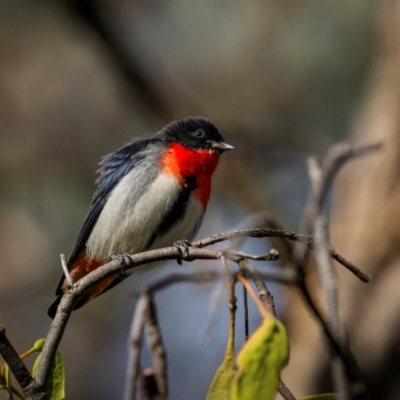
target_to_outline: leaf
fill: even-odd
[[[13,391],[11,381],[11,372],[7,364],[5,366],[5,383],[8,396],[8,400],[14,400]]]
[[[0,372],[0,390],[5,390],[7,388],[6,381],[6,364],[4,364],[1,369]]]
[[[65,373],[63,361],[60,353],[57,351],[54,359],[51,366],[49,376],[46,384],[46,388],[47,400],[63,400],[65,397]],[[38,366],[40,358],[40,354],[36,360],[33,367],[32,374],[34,378],[36,375]]]
[[[235,313],[231,311],[230,322],[230,326],[227,345],[225,355],[222,363],[215,374],[207,395],[206,400],[230,400],[232,397],[232,386],[237,369],[235,361],[234,343],[235,335]]]
[[[328,393],[330,394],[323,394],[313,395],[299,398],[296,400],[338,400],[338,398],[337,394],[333,393]]]
[[[285,328],[281,322],[271,315],[267,314],[260,327],[256,330],[245,344],[237,357],[238,369],[233,386],[233,400],[251,400],[256,399],[273,400],[275,396],[279,382],[280,372],[288,361],[289,355],[289,350],[287,336]]]

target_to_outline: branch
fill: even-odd
[[[262,276],[256,268],[246,259],[239,260],[239,268],[241,272],[250,277],[253,281],[257,289],[260,299],[266,308],[276,317],[276,313],[272,294],[269,291],[266,285]]]
[[[149,296],[149,300],[145,317],[146,337],[153,362],[154,378],[156,386],[157,395],[166,398],[168,394],[167,369],[166,354],[163,346],[161,334],[158,325],[156,313],[156,307],[152,296]]]
[[[46,400],[46,394],[42,387],[38,386],[16,351],[7,338],[4,326],[0,325],[0,353],[16,379],[20,385],[27,400]]]
[[[187,253],[183,256],[177,247],[170,247],[149,251],[126,257],[123,262],[115,259],[93,271],[75,283],[65,291],[50,329],[41,355],[36,379],[39,385],[45,386],[51,363],[61,339],[71,313],[77,301],[91,288],[106,278],[121,272],[132,272],[134,268],[151,262],[158,262],[175,259],[183,259],[187,261],[192,261],[196,259],[219,259],[225,257],[237,263],[244,258],[260,259],[264,260],[276,259],[277,255],[273,254],[258,256],[254,256],[234,251],[230,249],[210,250],[201,247],[236,237],[265,237],[269,236],[278,237],[305,243],[305,254],[308,249],[313,249],[314,239],[307,235],[299,235],[294,232],[272,229],[249,230],[228,232],[198,241],[187,249]],[[274,271],[262,274],[264,278],[286,283],[297,284],[304,291],[305,286],[302,277],[300,258],[295,256],[297,270]],[[183,275],[174,275],[165,280],[159,282],[148,288],[149,293],[153,290],[158,290],[174,282],[187,281],[194,282],[214,280],[221,278],[220,274],[206,273],[207,274]],[[328,254],[365,281],[369,281],[369,277],[342,257],[330,250]],[[312,308],[320,321],[334,349],[345,359],[344,355],[314,304]],[[354,156],[370,151],[375,146],[371,146],[355,151],[346,150]],[[327,166],[332,166],[326,180],[331,180],[332,173],[339,169],[333,162]],[[312,305],[311,296],[305,295],[307,302]],[[346,157],[342,156],[339,161],[343,163]],[[306,221],[310,214],[306,214]]]
[[[263,229],[258,228],[254,229],[247,229],[230,231],[208,237],[192,243],[193,247],[201,248],[227,240],[231,240],[236,238],[249,237],[259,238],[272,237],[280,238],[302,243],[306,245],[308,249],[315,250],[314,238],[310,235],[299,234],[293,231],[277,229]],[[346,268],[362,281],[368,283],[371,279],[370,275],[365,273],[349,261],[332,249],[330,249],[330,256]]]
[[[224,256],[236,262],[246,254],[226,249],[212,250],[189,247],[187,253],[183,256],[176,247],[169,247],[160,249],[153,250],[125,257],[123,262],[117,259],[115,259],[95,270],[79,280],[66,290],[62,298],[55,317],[52,323],[43,348],[38,368],[36,379],[39,384],[45,386],[51,363],[62,337],[72,311],[76,303],[88,290],[108,277],[112,276],[121,272],[132,272],[135,267],[152,262],[156,262],[181,258],[187,261],[192,261],[196,259],[219,259]],[[221,278],[221,274],[211,274],[200,275],[174,275],[170,277],[165,281],[159,282],[153,285],[168,285],[175,282],[186,281],[194,282],[215,280]],[[265,272],[263,276],[268,279],[286,283],[296,283],[298,279],[296,275],[291,271],[278,271]],[[259,256],[251,256],[257,259],[276,259],[276,254]],[[156,286],[148,286],[149,291],[162,289]]]
[[[306,207],[305,215],[302,222],[300,232],[308,234],[311,230],[315,216],[321,208],[334,178],[343,166],[349,161],[360,156],[365,155],[378,150],[382,148],[382,143],[360,146],[355,146],[349,143],[339,143],[331,148],[328,152],[322,166],[322,172],[318,176],[314,174],[316,169],[311,169],[310,173],[310,181],[315,183],[316,179],[320,181],[312,192]],[[294,250],[294,255],[297,261],[296,262],[299,266],[305,263],[308,252],[308,248],[303,248],[297,245]],[[311,156],[311,163],[316,163]]]
[[[380,144],[357,147],[346,144],[340,144],[335,146],[329,151],[321,168],[315,158],[309,158],[308,163],[309,175],[312,189],[303,220],[301,231],[309,234],[313,228],[316,236],[314,240],[317,251],[317,261],[327,300],[329,319],[329,324],[325,320],[314,302],[304,279],[299,286],[304,298],[319,321],[330,343],[332,348],[343,364],[335,369],[335,383],[342,399],[357,398],[364,398],[366,390],[365,380],[349,348],[345,345],[338,314],[339,310],[337,298],[337,288],[329,258],[332,256],[327,239],[327,230],[322,218],[323,204],[328,190],[335,176],[343,165],[352,158],[380,149]],[[299,274],[304,274],[309,248],[296,245],[293,254],[293,260]],[[348,376],[351,384],[350,391],[345,377],[344,370]]]
[[[146,324],[148,329],[152,332],[148,336],[151,348],[153,343],[156,353],[152,351],[154,363],[159,374],[158,380],[155,372],[152,377],[157,381],[158,391],[163,387],[166,396],[167,387],[167,383],[165,357],[161,342],[161,336],[149,309],[151,302],[151,296],[156,292],[178,282],[190,282],[194,283],[203,282],[208,282],[227,277],[227,273],[206,272],[208,271],[195,274],[176,274],[157,280],[152,284],[142,290],[136,305],[131,327],[131,345],[128,359],[127,378],[125,385],[125,391],[124,400],[135,400],[136,396],[136,388],[137,380],[140,374],[140,353],[143,335],[143,329]],[[228,276],[234,277],[236,273],[228,273]],[[158,356],[154,357],[155,353],[161,354]]]
[[[135,311],[131,327],[130,337],[131,345],[129,349],[128,363],[124,399],[127,400],[135,400],[136,396],[136,383],[140,373],[140,354],[143,335],[143,330],[146,313],[150,299],[148,293],[143,291],[136,303]]]

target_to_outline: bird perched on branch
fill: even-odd
[[[211,178],[217,166],[220,153],[234,148],[226,143],[216,127],[210,120],[200,117],[173,121],[156,134],[146,138],[134,140],[113,153],[104,157],[100,164],[98,184],[89,212],[83,224],[76,243],[67,263],[68,270],[72,281],[76,281],[110,260],[116,255],[132,254],[172,245],[176,242],[184,240],[192,240],[200,227],[209,200],[211,188]],[[79,308],[94,298],[122,281],[127,276],[119,274],[104,280],[89,290],[76,304],[75,309]],[[63,276],[56,291],[56,298],[48,310],[48,315],[54,318],[64,290],[69,285]],[[153,268],[155,264],[138,268]]]

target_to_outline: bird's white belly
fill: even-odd
[[[181,186],[174,176],[166,174],[161,174],[151,183],[149,187],[139,198],[135,200],[135,184],[138,180],[133,170],[121,180],[108,199],[92,231],[87,243],[87,253],[90,258],[106,262],[111,255],[124,254],[134,254],[143,251],[172,245],[175,241],[186,239],[191,240],[196,233],[201,223],[203,215],[203,208],[197,199],[192,194],[189,198],[184,215],[166,232],[157,236],[157,229],[173,206],[181,191]],[[156,234],[155,239],[149,248],[147,247],[154,233]]]

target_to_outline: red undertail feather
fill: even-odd
[[[69,267],[69,272],[71,277],[74,282],[80,279],[104,264],[104,263],[91,259],[86,256],[86,250],[82,249],[78,254],[73,263]],[[117,274],[112,276],[105,279],[90,289],[84,296],[80,303],[83,305],[99,295],[106,290],[109,285],[117,278]],[[63,289],[67,286],[67,282],[65,280],[63,284]]]

